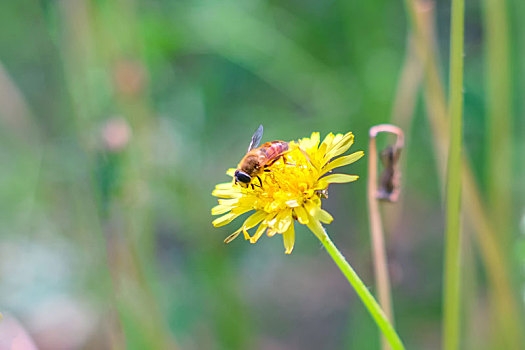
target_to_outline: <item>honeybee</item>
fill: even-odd
[[[239,183],[242,187],[247,187],[251,184],[252,188],[254,188],[252,181],[256,177],[259,181],[259,186],[262,186],[262,182],[259,176],[263,171],[268,171],[268,167],[277,161],[289,151],[289,143],[284,141],[273,141],[264,143],[262,146],[258,147],[263,134],[263,127],[261,124],[253,135],[247,152],[238,165],[234,175],[235,183]]]

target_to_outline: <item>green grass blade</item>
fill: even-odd
[[[450,142],[448,158],[447,181],[446,220],[444,290],[443,348],[447,350],[455,350],[459,348],[460,321],[460,284],[461,272],[460,265],[461,243],[460,221],[461,199],[461,186],[462,166],[461,161],[462,127],[463,85],[463,60],[464,28],[464,0],[452,0],[451,38],[450,69],[450,95],[449,99],[450,129]]]

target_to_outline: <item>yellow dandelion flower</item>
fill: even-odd
[[[213,221],[215,227],[226,225],[242,214],[255,210],[244,222],[239,229],[224,240],[227,244],[243,232],[245,239],[254,244],[266,232],[269,237],[282,233],[286,255],[293,251],[295,239],[294,220],[307,226],[320,239],[326,233],[320,223],[330,223],[333,219],[331,215],[321,207],[321,198],[326,197],[328,186],[332,183],[344,183],[358,180],[358,175],[336,174],[329,174],[336,168],[350,164],[361,158],[365,154],[360,151],[341,157],[353,144],[354,137],[352,133],[334,135],[330,132],[321,143],[319,132],[313,132],[311,137],[290,142],[288,152],[259,175],[260,183],[257,179],[252,186],[242,186],[233,182],[218,184],[212,194],[219,198],[219,204],[212,209],[212,215],[223,215]],[[229,169],[227,174],[233,177],[236,169]],[[253,235],[249,235],[249,230],[257,227]]]

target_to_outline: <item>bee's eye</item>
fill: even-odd
[[[235,177],[237,181],[244,183],[250,183],[251,179],[251,178],[249,175],[242,171],[237,170],[235,173]]]

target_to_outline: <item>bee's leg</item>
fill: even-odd
[[[281,155],[271,161],[265,165],[265,169],[267,167],[269,167],[279,160],[280,159],[282,159],[280,158],[285,156]]]
[[[252,190],[256,187],[262,188],[263,187],[262,185],[262,181],[260,177],[258,175],[257,178],[259,180],[259,184],[258,185],[252,182],[251,184],[250,182],[250,186],[252,187]]]
[[[262,171],[267,172],[272,172],[272,170],[270,169],[265,169]]]
[[[285,155],[282,156],[285,164],[288,165],[296,166],[296,164],[294,163],[289,162]]]

